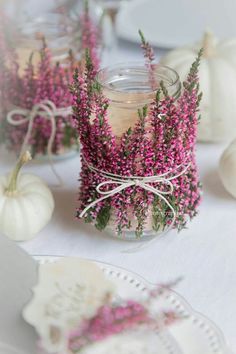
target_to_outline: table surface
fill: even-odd
[[[29,166],[25,166],[25,170],[35,173],[44,179],[52,189],[55,198],[56,206],[51,223],[36,237],[30,241],[19,244],[31,255],[51,255],[78,256],[109,263],[126,268],[139,274],[151,282],[160,283],[171,281],[181,276],[183,279],[176,289],[191,305],[194,309],[202,313],[214,321],[223,332],[230,348],[236,352],[236,307],[235,303],[236,295],[236,201],[224,189],[220,181],[217,169],[219,158],[226,144],[197,144],[197,156],[201,179],[203,183],[203,198],[199,211],[199,215],[189,224],[187,229],[179,233],[173,230],[161,238],[157,239],[137,252],[126,253],[123,251],[134,248],[134,244],[110,238],[94,229],[94,228],[75,219],[76,202],[79,185],[80,159],[78,155],[73,158],[56,162],[55,167],[65,183],[62,187],[57,187],[55,177],[47,163],[41,164],[34,162]],[[116,61],[142,59],[138,47],[132,44],[121,42],[119,55],[108,56],[106,63]],[[14,157],[1,148],[0,153],[0,175],[10,171],[14,162]]]

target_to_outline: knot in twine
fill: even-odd
[[[84,159],[84,160],[88,167],[91,171],[100,175],[107,179],[96,186],[96,191],[102,196],[89,204],[85,208],[80,214],[79,217],[83,217],[89,209],[95,206],[102,201],[115,195],[130,187],[138,187],[142,189],[152,193],[158,197],[163,200],[170,209],[173,215],[171,223],[168,227],[168,231],[174,225],[177,215],[174,207],[168,200],[167,196],[173,194],[174,190],[174,186],[172,181],[182,175],[187,171],[191,164],[192,163],[178,165],[175,169],[171,170],[159,175],[142,177],[140,176],[123,176],[114,174],[100,170],[91,165]],[[157,183],[163,186],[169,187],[163,191],[162,188],[153,187],[152,184]],[[113,186],[111,185],[115,186],[107,190],[103,190],[103,186]],[[175,171],[181,169],[179,173],[173,174]]]
[[[10,111],[7,115],[7,121],[10,125],[15,126],[20,126],[24,124],[28,123],[28,127],[21,149],[20,154],[24,153],[27,149],[27,146],[33,130],[34,119],[38,116],[42,117],[47,120],[50,120],[51,124],[51,133],[48,142],[47,147],[47,151],[50,164],[52,170],[54,174],[58,180],[60,185],[63,185],[62,181],[60,177],[55,170],[52,159],[52,151],[53,145],[56,135],[56,117],[61,116],[66,117],[70,114],[72,114],[72,110],[71,106],[63,108],[57,108],[54,103],[50,100],[45,99],[38,103],[34,105],[31,110],[22,108],[16,108]],[[23,117],[21,119],[15,118],[19,116],[19,115]]]

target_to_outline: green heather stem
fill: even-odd
[[[142,44],[145,45],[147,43],[143,33],[139,28],[139,31],[138,32],[141,39]]]
[[[5,193],[8,195],[14,194],[17,190],[17,181],[19,173],[23,165],[30,161],[32,158],[30,153],[28,152],[30,151],[26,151],[26,152],[22,154],[17,163],[14,169],[11,174],[10,181],[7,188],[6,187]]]

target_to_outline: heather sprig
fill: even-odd
[[[141,48],[142,48],[144,52],[144,56],[149,63],[153,62],[155,60],[155,56],[154,51],[152,47],[149,43],[145,38],[143,32],[140,30],[139,29],[139,33],[141,40]]]
[[[87,56],[86,55],[87,50],[89,49],[90,51],[91,60],[96,71],[99,69],[100,63],[99,52],[98,47],[101,40],[99,27],[95,25],[91,18],[89,8],[89,4],[88,0],[85,0],[84,5],[84,9],[83,13],[80,17],[81,31],[81,47],[83,55]]]
[[[101,307],[98,312],[96,316],[90,320],[85,322],[79,329],[72,332],[69,337],[69,342],[68,346],[72,353],[77,353],[86,346],[95,342],[101,341],[106,339],[107,337],[115,335],[134,328],[142,324],[148,324],[150,321],[149,315],[145,307],[140,304],[133,301],[128,301],[127,304],[117,306],[107,305]]]
[[[103,341],[110,337],[123,333],[142,328],[156,333],[166,327],[171,325],[182,318],[178,314],[172,311],[164,310],[153,313],[151,312],[149,307],[153,300],[154,299],[158,299],[167,290],[158,288],[150,292],[146,300],[142,303],[132,300],[125,301],[120,304],[107,304],[101,307],[93,318],[84,321],[74,330],[69,333],[68,340],[68,349],[74,354],[78,353],[86,347],[94,343]]]
[[[141,47],[143,50],[144,57],[146,61],[146,66],[149,72],[149,75],[150,85],[153,90],[156,90],[157,88],[157,84],[155,75],[156,65],[154,64],[155,58],[155,56],[154,51],[152,47],[149,43],[145,38],[143,33],[140,29],[139,32],[139,33],[141,41]]]

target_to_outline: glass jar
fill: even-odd
[[[76,156],[78,150],[77,135],[73,125],[71,108],[72,100],[67,86],[72,83],[75,63],[74,59],[79,59],[80,53],[74,57],[69,57],[69,48],[75,48],[74,42],[78,39],[78,24],[74,10],[74,18],[70,13],[78,1],[70,0],[44,0],[39,2],[35,0],[29,0],[20,6],[17,2],[12,3],[12,11],[5,9],[7,16],[4,20],[6,33],[4,37],[6,48],[8,43],[16,50],[17,56],[13,57],[14,65],[9,65],[12,75],[6,75],[6,89],[4,93],[6,97],[4,104],[6,108],[2,119],[4,127],[1,134],[5,140],[7,147],[12,150],[18,155],[21,150],[21,145],[27,145],[31,151],[32,155],[41,160],[47,159],[47,146],[51,136],[52,124],[49,117],[44,108],[31,120],[35,123],[30,127],[30,134],[26,133],[30,125],[26,118],[38,105],[45,105],[45,100],[50,102],[49,107],[52,112],[52,104],[57,111],[55,118],[56,132],[52,148],[52,156],[55,160]],[[10,123],[7,116],[16,109],[27,110],[23,115],[13,114]],[[33,70],[26,70],[31,57]],[[15,78],[7,84],[7,77],[11,77]],[[5,60],[4,65],[8,66],[8,54]],[[44,47],[43,38],[46,39],[47,48]],[[77,14],[77,18],[81,15],[82,7],[81,3],[81,11]],[[22,90],[17,87],[32,88]],[[19,69],[17,73],[11,67]],[[18,10],[20,16],[15,16]],[[66,111],[59,114],[61,109]],[[32,82],[29,81],[32,74]],[[14,96],[8,93],[14,92]],[[16,121],[22,121],[21,125]],[[58,60],[61,65],[57,66]],[[50,84],[54,87],[52,91]],[[40,77],[43,83],[43,90]],[[37,102],[34,100],[38,97]]]
[[[126,63],[113,66],[103,69],[99,72],[97,77],[98,81],[102,87],[103,93],[109,100],[108,117],[108,121],[118,142],[123,134],[129,129],[134,127],[139,118],[138,111],[145,106],[149,108],[151,103],[154,102],[156,92],[160,86],[160,82],[163,82],[170,95],[176,99],[180,96],[181,90],[181,85],[178,74],[171,68],[157,64],[152,66],[152,80],[150,80],[150,70],[142,63]],[[152,214],[153,216],[152,206],[150,206],[145,222],[145,227],[141,235],[137,236],[137,220],[133,218],[129,229],[123,229],[121,233],[117,232],[115,218],[115,214],[112,210],[109,223],[105,230],[111,235],[127,240],[147,240],[154,237],[158,234],[162,234],[167,228],[160,224],[157,228],[153,228],[153,223]],[[132,207],[129,214],[132,215]]]
[[[46,39],[47,45],[52,53],[52,57],[56,61],[67,64],[70,50],[72,49],[75,59],[81,61],[82,44],[81,43],[82,30],[81,25],[81,17],[85,10],[83,1],[71,0],[44,0],[39,2],[36,0],[27,0],[23,2],[19,1],[18,5],[18,1],[4,6],[4,10],[7,14],[8,26],[12,32],[10,39],[16,49],[19,60],[20,70],[23,70],[32,53],[34,53],[33,60],[35,64],[39,61],[39,51],[42,47],[42,38]],[[89,16],[98,32],[101,16],[101,9],[95,4],[93,0],[89,0]],[[101,52],[101,42],[97,51]]]
[[[112,66],[101,70],[98,74],[98,81],[101,85],[103,89],[103,93],[109,100],[109,121],[114,134],[119,138],[129,127],[133,127],[138,119],[138,110],[154,101],[154,98],[162,80],[170,95],[177,99],[181,92],[181,85],[178,74],[171,68],[157,64],[153,64],[152,71],[155,85],[151,85],[149,68],[140,63],[125,63]]]
[[[45,13],[35,18],[29,19],[27,22],[19,24],[18,28],[19,32],[16,49],[20,66],[20,70],[24,70],[25,66],[29,59],[31,54],[33,53],[33,63],[36,64],[40,61],[40,50],[43,46],[42,39],[45,38],[48,47],[52,54],[52,58],[55,62],[66,63],[69,56],[69,50],[75,47],[75,38],[76,34],[74,29],[70,24],[65,15],[50,13]],[[76,54],[76,59],[80,60],[79,54]]]

